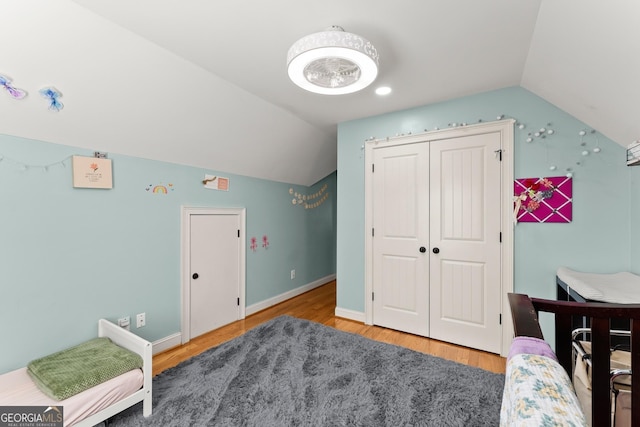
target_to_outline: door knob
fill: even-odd
[[[199,276],[198,273],[194,273],[192,276],[193,279],[198,279]]]
[[[425,253],[426,252],[426,248],[423,246],[419,248],[419,250],[421,253]]]
[[[438,247],[434,247],[432,250],[432,251],[434,254],[438,254],[440,251]]]

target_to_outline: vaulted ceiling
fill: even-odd
[[[623,146],[640,137],[640,40],[636,23],[640,22],[640,2],[633,0],[418,0],[327,0],[316,2],[293,0],[4,0],[0,42],[3,59],[0,72],[37,99],[37,89],[51,84],[63,93],[64,109],[58,115],[43,110],[38,101],[0,102],[0,132],[48,141],[308,186],[335,170],[337,123],[516,85],[520,85],[556,105]],[[286,51],[298,38],[336,24],[373,42],[380,54],[380,73],[373,85],[358,93],[340,96],[317,95],[305,92],[287,80]],[[375,87],[389,85],[394,91],[384,98],[374,95]]]

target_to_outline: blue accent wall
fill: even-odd
[[[521,178],[565,175],[570,167],[573,174],[573,221],[569,223],[519,223],[514,229],[514,290],[537,297],[555,298],[555,274],[558,267],[563,266],[582,271],[605,273],[623,271],[640,272],[640,244],[633,236],[640,235],[638,223],[634,218],[640,214],[638,191],[640,168],[627,167],[624,148],[599,133],[592,133],[590,127],[523,88],[512,87],[468,97],[340,124],[338,128],[338,171],[337,306],[343,309],[364,313],[364,216],[364,143],[371,137],[382,139],[400,134],[419,133],[438,127],[444,129],[453,124],[494,121],[500,116],[512,118],[525,125],[524,129],[515,128],[514,143],[514,178]],[[533,136],[530,143],[525,140],[541,128],[553,129],[554,133],[543,138]],[[578,134],[581,130],[588,131],[584,138]],[[597,146],[602,150],[598,154],[591,151]],[[557,170],[551,172],[550,165],[557,165]],[[544,335],[552,336],[547,326]],[[586,157],[581,154],[584,150],[590,151]]]
[[[132,320],[131,331],[153,342],[180,331],[181,305],[180,269],[180,244],[181,207],[246,207],[246,305],[250,306],[334,274],[336,270],[336,173],[309,187],[299,186],[127,156],[109,155],[113,163],[114,189],[106,190],[73,188],[70,155],[94,156],[92,152],[72,147],[0,134],[0,340],[3,350],[0,359],[0,373],[26,365],[32,359],[57,351],[96,336],[98,318],[116,319],[128,315]],[[293,204],[291,192],[314,196],[326,186],[327,200],[312,210]],[[230,178],[229,192],[205,189],[201,183],[206,173]],[[146,312],[147,326],[135,329],[135,313]],[[168,187],[168,194],[154,194],[152,188],[157,185]],[[257,237],[259,247],[255,252],[250,249],[250,237]],[[270,244],[267,250],[262,247],[262,238],[266,235]],[[296,269],[296,279],[290,280],[290,269]]]

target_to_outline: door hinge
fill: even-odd
[[[495,150],[494,152],[496,156],[499,160],[500,161],[502,161],[502,156],[503,150],[501,149],[497,149],[499,150]]]
[[[237,305],[240,306],[240,299],[238,296],[237,301]]]
[[[502,232],[500,232],[499,235],[499,242],[502,243]]]
[[[374,228],[372,228],[372,237],[375,235]]]
[[[373,173],[375,168],[373,162],[372,165],[372,173]]]
[[[240,231],[238,228],[237,233],[237,237],[240,238]]]
[[[374,292],[372,292],[372,301],[376,300],[375,299],[374,296]]]
[[[502,315],[500,312],[499,317],[499,324],[502,325]]]

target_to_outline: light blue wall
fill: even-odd
[[[120,155],[108,155],[113,162],[114,186],[113,190],[76,189],[72,187],[70,155],[93,156],[91,151],[0,134],[0,340],[1,344],[0,373],[25,365],[28,361],[95,336],[99,317],[112,319],[146,311],[147,327],[131,330],[152,342],[180,331],[180,206],[245,207],[247,223],[246,305],[252,305],[335,273],[336,173],[309,187],[298,186]],[[314,210],[292,205],[291,190],[305,194],[316,194],[326,184],[329,198]],[[205,173],[230,177],[230,190],[226,192],[204,189],[201,183]],[[152,185],[170,186],[169,194],[155,194],[148,190]],[[254,252],[249,248],[251,236],[258,238],[259,248]],[[261,246],[263,234],[268,237],[269,247],[265,250]],[[296,268],[296,278],[290,281],[290,270]]]
[[[631,260],[631,266],[630,270],[635,273],[640,273],[640,166],[628,167],[630,176],[628,196],[630,204],[630,221],[629,234],[630,238],[629,251],[629,256]]]
[[[514,87],[478,95],[340,124],[338,128],[338,221],[337,258],[338,307],[364,313],[364,153],[362,148],[366,139],[373,137],[381,139],[411,132],[415,134],[438,127],[443,130],[453,123],[473,123],[496,120],[499,115],[515,119],[526,126],[523,130],[515,128],[515,178],[565,175],[567,168],[573,168],[573,222],[563,224],[518,223],[515,230],[515,290],[538,297],[555,298],[555,272],[560,265],[588,272],[604,272],[629,271],[640,273],[640,247],[631,234],[640,235],[639,228],[632,219],[640,212],[640,203],[637,199],[640,169],[625,166],[625,149],[600,134],[589,133],[581,140],[578,131],[590,128],[566,113],[522,88]],[[555,133],[544,139],[534,137],[534,143],[525,142],[528,135],[542,127],[553,129]],[[583,156],[581,151],[594,149],[598,141],[601,153]],[[552,165],[559,167],[555,172],[548,169]]]

